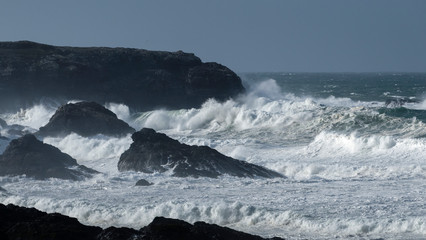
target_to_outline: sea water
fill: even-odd
[[[0,185],[8,191],[0,194],[0,202],[35,208],[48,212],[57,212],[74,217],[84,224],[100,226],[124,226],[138,229],[151,222],[155,215],[181,219],[189,222],[204,221],[267,237],[278,236],[293,239],[426,239],[426,74],[416,73],[391,74],[369,73],[362,74],[340,73],[251,73],[240,75],[247,90],[245,94],[223,102],[210,99],[199,108],[175,110],[160,109],[148,112],[136,112],[121,103],[108,103],[104,105],[137,130],[146,127],[152,128],[186,144],[210,146],[226,155],[275,170],[286,177],[282,179],[242,178],[223,176],[216,179],[206,178],[172,178],[168,172],[149,174],[133,172],[118,173],[117,163],[120,156],[132,143],[131,136],[117,138],[100,135],[89,138],[71,134],[63,138],[44,137],[44,142],[55,146],[74,157],[79,163],[102,172],[92,178],[77,182],[55,179],[40,181],[19,177],[0,177]],[[43,102],[18,112],[0,114],[7,123],[23,125],[31,133],[46,124],[58,106],[53,102]],[[148,187],[134,187],[136,181],[143,178],[155,184]],[[10,140],[0,139],[0,152],[4,150]],[[0,133],[10,139],[15,138],[3,129]]]

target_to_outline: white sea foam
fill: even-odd
[[[108,109],[116,114],[118,118],[122,120],[127,122],[131,122],[131,119],[130,110],[128,106],[124,104],[114,103],[108,103],[104,106]]]
[[[402,196],[393,194],[400,191],[392,186],[396,181],[389,186],[367,181],[362,189],[358,182],[328,182],[326,186],[316,183],[293,182],[284,180],[261,180],[239,179],[227,177],[219,179],[177,179],[169,180],[164,176],[145,176],[156,184],[148,188],[133,187],[134,181],[126,176],[111,178],[100,175],[94,179],[81,183],[59,180],[52,180],[41,182],[19,179],[15,182],[2,183],[6,189],[11,189],[11,194],[0,196],[1,202],[36,208],[49,212],[57,212],[78,218],[82,223],[104,227],[111,226],[126,226],[138,229],[152,221],[153,217],[160,216],[182,219],[189,222],[202,221],[218,224],[265,236],[281,236],[291,238],[301,238],[328,239],[332,236],[346,238],[352,235],[369,236],[386,236],[390,239],[398,239],[402,236],[421,236],[426,234],[426,219],[419,208],[416,212],[409,212],[410,217],[401,218],[400,214],[406,211],[415,211],[415,207],[421,207],[424,202],[417,198],[422,194],[414,191],[409,195]],[[414,183],[401,182],[403,187]],[[19,195],[14,194],[23,190],[27,191]],[[403,202],[405,205],[391,205]],[[404,189],[403,192],[408,193],[410,189]],[[338,213],[345,211],[344,216]],[[323,198],[317,198],[319,193]],[[360,219],[359,214],[365,215]]]
[[[77,159],[79,163],[103,172],[90,179],[80,182],[51,179],[47,181],[38,181],[17,177],[0,177],[0,185],[9,191],[0,196],[0,202],[17,204],[50,212],[58,212],[78,218],[82,223],[106,227],[112,225],[139,228],[147,224],[156,216],[179,218],[191,222],[206,221],[265,236],[281,236],[291,239],[371,239],[383,237],[387,239],[422,239],[426,234],[426,211],[424,207],[426,170],[424,149],[426,149],[426,127],[421,120],[400,118],[379,114],[377,110],[382,104],[375,102],[363,102],[331,96],[323,98],[302,97],[282,93],[275,81],[271,79],[252,87],[247,96],[223,102],[208,100],[200,109],[162,110],[134,114],[125,104],[109,103],[104,105],[135,128],[152,127],[184,143],[210,146],[229,156],[276,170],[284,175],[286,179],[243,179],[226,176],[217,179],[201,178],[172,178],[166,173],[149,174],[133,172],[119,173],[116,167],[120,156],[132,143],[130,135],[122,138],[113,138],[100,135],[88,138],[72,134],[63,138],[43,138],[44,142],[55,146]],[[9,124],[16,123],[36,128],[47,122],[56,109],[41,105],[4,117]],[[155,184],[147,188],[135,187],[135,181],[144,178]],[[7,145],[0,141],[0,147]]]
[[[42,126],[48,123],[50,118],[54,113],[57,108],[51,105],[42,104],[38,104],[28,109],[21,109],[16,113],[3,115],[2,117],[9,125],[16,124],[29,127],[33,129],[38,130]]]
[[[132,142],[130,135],[121,138],[107,137],[103,135],[98,135],[89,138],[80,136],[74,133],[73,133],[63,138],[57,138],[47,137],[43,139],[43,142],[54,146],[58,148],[63,152],[68,154],[75,158],[79,163],[103,172],[117,172],[117,163],[120,156],[125,150],[127,150]]]

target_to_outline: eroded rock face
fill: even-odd
[[[47,125],[41,127],[37,134],[43,136],[64,136],[73,132],[82,136],[91,136],[99,134],[118,137],[127,135],[136,131],[125,122],[117,118],[116,114],[115,114],[101,105],[94,102],[79,102],[77,103],[71,103],[61,106],[50,119]]]
[[[147,226],[139,230],[127,228],[122,228],[110,227],[104,230],[99,227],[85,226],[78,222],[77,219],[69,217],[56,213],[47,214],[36,209],[20,207],[11,204],[7,205],[0,204],[0,239],[9,240],[16,240],[20,239],[31,240],[72,240],[76,239],[87,240],[186,240],[263,240],[261,237],[241,232],[228,228],[202,222],[197,222],[193,225],[181,220],[172,219],[161,217],[157,217]],[[283,240],[280,238],[271,238],[274,240]]]
[[[74,180],[80,180],[89,177],[93,174],[97,173],[96,171],[81,165],[78,165],[75,159],[56,148],[40,141],[33,135],[28,134],[20,138],[11,141],[2,155],[0,155],[0,175],[25,175],[32,178],[39,179],[56,178]]]
[[[65,101],[79,99],[103,103],[108,102],[116,102],[123,103],[136,110],[150,110],[162,107],[174,109],[198,107],[209,98],[215,98],[219,100],[225,100],[244,91],[241,80],[236,74],[226,67],[216,63],[204,63],[193,54],[178,52],[151,51],[139,49],[92,47],[88,48],[66,47],[58,47],[26,41],[18,42],[0,42],[0,110],[15,107],[22,107],[37,102],[42,98],[53,98]]]
[[[240,177],[260,177],[271,178],[283,176],[275,172],[262,167],[228,157],[206,146],[191,146],[179,143],[178,141],[170,138],[164,134],[156,132],[152,129],[145,128],[132,135],[133,142],[130,148],[122,154],[118,163],[118,167],[119,171],[137,171],[149,173],[156,172],[164,172],[173,168],[173,176],[184,177],[190,176],[195,177],[215,177],[224,174]]]

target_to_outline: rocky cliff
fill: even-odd
[[[180,108],[197,107],[209,98],[224,100],[244,91],[241,80],[236,74],[226,67],[217,63],[204,63],[193,54],[178,52],[151,51],[139,49],[94,47],[83,48],[71,47],[58,47],[26,41],[18,42],[0,42],[0,110],[20,107],[31,104],[45,98],[59,99],[63,101],[75,99],[99,102],[115,102],[124,103],[137,110],[148,110],[161,107],[176,109]]]

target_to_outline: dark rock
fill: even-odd
[[[99,134],[110,136],[123,136],[136,131],[127,124],[127,123],[117,118],[116,114],[102,106],[94,102],[79,102],[77,103],[72,103],[61,106],[50,119],[48,124],[40,128],[38,134],[42,136],[60,136],[67,135],[73,132],[83,136],[91,136]]]
[[[136,186],[150,186],[154,184],[152,183],[151,183],[144,179],[140,179],[140,181],[139,179],[135,185]]]
[[[174,109],[198,107],[209,98],[215,98],[219,100],[225,100],[244,91],[240,78],[228,68],[216,63],[204,63],[193,54],[185,53],[181,51],[175,52],[151,51],[139,49],[94,47],[87,48],[67,47],[58,47],[26,41],[18,42],[0,42],[0,110],[27,105],[31,105],[43,98],[48,98],[66,101],[76,99],[99,102],[116,102],[123,103],[137,110],[151,110],[155,108],[164,107]]]
[[[0,155],[0,175],[24,175],[38,179],[55,178],[75,180],[79,180],[85,177],[89,177],[97,172],[82,165],[78,165],[75,159],[52,146],[37,140],[35,136],[29,134],[11,141],[2,155]]]
[[[7,205],[0,204],[0,238],[6,240],[40,240],[48,239],[51,240],[69,240],[73,239],[86,240],[184,240],[202,239],[207,240],[261,240],[265,238],[241,232],[228,228],[202,222],[198,222],[193,225],[180,220],[158,217],[153,220],[152,223],[138,231],[130,228],[119,228],[111,227],[104,230],[98,227],[86,226],[78,222],[77,219],[68,217],[57,213],[48,214],[33,208],[29,208],[19,207],[11,204]],[[283,240],[280,238],[272,238],[275,240]]]
[[[265,238],[249,234],[213,224],[208,224],[204,222],[197,222],[193,225],[192,225],[181,220],[164,218],[165,217],[156,217],[152,223],[140,230],[143,234],[145,239],[179,240],[196,240],[200,239],[211,240],[261,240]],[[275,240],[283,240],[280,238],[272,238]]]
[[[128,150],[122,154],[118,163],[118,167],[119,171],[139,171],[148,173],[157,172],[164,172],[173,168],[173,175],[180,177],[188,177],[186,176],[198,177],[202,176],[207,177],[216,177],[223,174],[227,174],[239,177],[267,177],[265,178],[284,177],[280,174],[262,167],[228,157],[206,146],[191,146],[179,143],[178,141],[170,138],[164,134],[156,132],[152,129],[145,128],[140,131],[132,135],[133,142]]]
[[[98,227],[92,227],[83,225],[77,221],[77,219],[54,213],[52,214],[48,214],[37,210],[33,208],[26,208],[15,206],[10,204],[6,206],[0,203],[0,235],[1,239],[12,240],[24,239],[27,240],[43,240],[47,239],[52,240],[91,239],[96,239],[96,236],[102,232],[102,229]]]
[[[133,229],[127,228],[123,228],[109,227],[100,233],[97,237],[98,240],[140,240],[144,239],[140,231]]]

